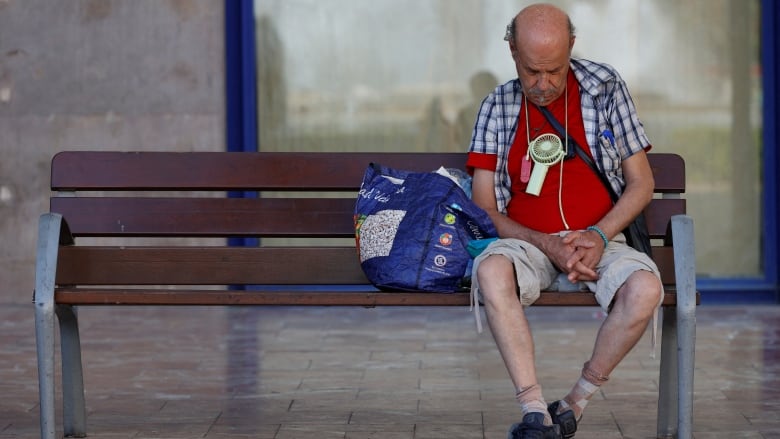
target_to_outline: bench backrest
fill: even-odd
[[[304,237],[313,240],[319,238],[348,238],[354,236],[352,217],[356,194],[367,166],[372,162],[407,170],[431,171],[441,166],[463,169],[466,156],[462,153],[274,153],[178,152],[61,152],[52,159],[51,189],[61,193],[51,199],[50,211],[62,214],[73,237],[260,237]],[[353,246],[323,246],[255,248],[219,247],[205,252],[197,248],[176,245],[127,247],[121,246],[62,246],[56,283],[75,285],[169,285],[278,284],[366,284]],[[685,213],[685,200],[678,196],[685,191],[684,161],[677,154],[649,153],[657,195],[645,211],[651,236],[654,240],[654,255],[667,285],[674,282],[672,251],[663,241],[671,215]],[[226,197],[226,191],[272,191],[274,195],[255,198]]]

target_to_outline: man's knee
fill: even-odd
[[[516,294],[516,284],[513,264],[509,259],[501,255],[490,255],[479,263],[476,273],[479,281],[480,291],[486,301],[509,294]]]
[[[615,299],[615,306],[619,306],[636,314],[644,318],[650,318],[660,301],[663,290],[661,282],[656,275],[649,271],[641,270],[635,272],[629,277],[621,288],[617,292]]]
[[[477,268],[477,275],[481,285],[499,283],[505,284],[511,281],[513,284],[513,274],[514,270],[512,262],[504,256],[495,254],[489,256],[480,262]]]

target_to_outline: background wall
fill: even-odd
[[[225,150],[224,1],[214,0],[0,0],[0,302],[29,302],[32,292],[37,218],[47,208],[50,159],[54,153],[68,149],[138,150]],[[415,9],[414,2],[375,1],[368,6],[358,1],[256,0],[261,149],[265,150],[315,147],[465,150],[464,135],[451,131],[452,125],[471,125],[474,101],[468,82],[488,68],[501,82],[513,73],[500,38],[505,21],[530,0],[428,0]],[[760,162],[761,92],[757,34],[758,1],[724,0],[553,0],[571,13],[579,29],[577,53],[608,61],[623,71],[657,151],[678,151],[689,162],[689,210],[697,222],[697,253],[701,275],[726,276],[755,275],[760,269]],[[597,17],[620,6],[624,18],[619,40],[610,39]],[[397,10],[415,12],[392,26],[387,26],[386,13]],[[352,79],[344,86],[344,69],[351,65],[364,83]],[[423,56],[424,63],[406,63],[406,54]],[[416,51],[398,35],[417,38]],[[389,121],[377,103],[388,104]],[[411,84],[406,76],[420,69]],[[403,56],[393,58],[394,49],[400,49]],[[651,69],[640,63],[652,59]],[[661,81],[641,75],[660,75]]]
[[[160,149],[165,150],[225,150],[224,49],[224,21],[223,2],[210,0],[0,0],[0,303],[30,302],[32,295],[38,215],[48,209],[50,159],[57,151],[72,149],[118,150]]]
[[[255,0],[258,70],[258,121],[261,150],[352,150],[467,151],[478,103],[495,86],[517,76],[503,36],[506,24],[517,11],[538,0],[371,0]],[[762,278],[762,178],[763,82],[760,56],[761,2],[757,0],[547,0],[567,11],[578,31],[572,55],[613,64],[626,81],[655,152],[677,152],[686,159],[688,212],[696,223],[697,272],[701,278]]]

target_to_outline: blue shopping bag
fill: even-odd
[[[498,236],[496,230],[487,213],[472,202],[460,186],[452,179],[434,172],[407,172],[372,163],[366,170],[356,202],[354,217],[357,247],[362,269],[371,283],[381,289],[393,289],[438,292],[455,292],[465,288],[464,279],[470,278],[471,257],[466,248],[470,241]]]

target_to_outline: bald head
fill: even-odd
[[[563,93],[570,56],[574,41],[574,29],[567,14],[555,6],[547,4],[535,4],[525,8],[517,14],[508,28],[506,38],[509,42],[510,50],[525,92],[528,98],[538,105],[546,105]]]
[[[550,4],[533,4],[523,9],[515,16],[507,27],[506,35],[504,39],[511,43],[518,44],[517,37],[524,38],[556,37],[558,38],[573,39],[575,35],[575,29],[568,15],[562,10]]]

